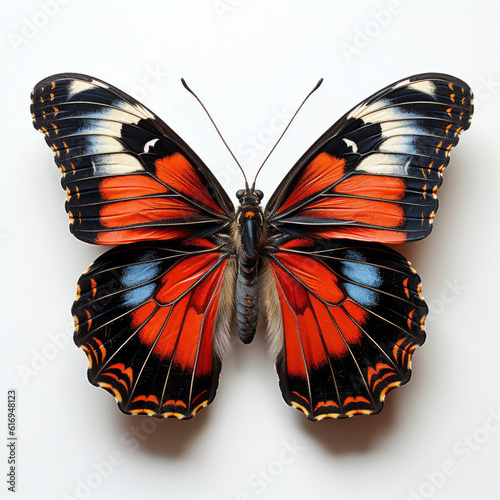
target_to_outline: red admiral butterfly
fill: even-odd
[[[65,73],[44,78],[33,90],[31,109],[35,128],[44,133],[62,175],[71,232],[84,242],[117,246],[98,258],[80,278],[74,303],[75,341],[88,355],[90,382],[114,394],[123,413],[187,419],[214,400],[223,358],[228,348],[233,315],[242,342],[249,343],[255,334],[260,303],[266,311],[269,337],[284,400],[312,420],[378,413],[388,391],[409,381],[412,354],[425,340],[424,321],[428,310],[422,294],[420,278],[402,255],[384,245],[417,240],[429,235],[437,208],[437,192],[452,148],[457,144],[459,134],[468,128],[473,109],[471,89],[463,81],[444,74],[420,74],[397,82],[374,94],[343,116],[312,145],[285,177],[263,210],[260,204],[264,193],[247,184],[236,194],[240,204],[237,210],[208,167],[174,131],[140,103],[113,86],[85,75]]]

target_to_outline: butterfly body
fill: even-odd
[[[239,243],[238,248],[238,268],[236,288],[236,317],[238,333],[243,343],[250,343],[253,339],[257,326],[259,310],[259,294],[258,275],[261,256],[261,249],[265,239],[264,232],[264,217],[260,204],[263,194],[252,190],[241,190],[236,193],[240,203],[236,216]]]
[[[240,204],[237,209],[207,166],[173,130],[139,102],[113,86],[87,75],[64,73],[43,79],[33,89],[31,110],[35,128],[43,133],[61,171],[71,232],[85,242],[116,246],[99,257],[79,279],[74,305],[75,343],[87,353],[89,380],[112,394],[125,414],[143,413],[159,418],[190,418],[215,398],[222,361],[229,348],[232,321],[235,317],[241,341],[250,343],[256,332],[259,309],[266,314],[268,335],[284,400],[304,413],[312,421],[380,412],[387,392],[410,380],[412,352],[424,342],[427,310],[417,272],[402,255],[385,245],[421,240],[430,233],[437,208],[437,193],[452,148],[457,144],[460,133],[468,128],[473,110],[471,90],[466,83],[450,75],[431,73],[411,76],[379,90],[343,116],[312,145],[286,175],[263,209],[261,205],[263,193],[247,187],[236,194]]]

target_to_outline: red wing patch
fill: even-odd
[[[162,360],[169,359],[185,369],[193,370],[200,354],[202,362],[198,368],[203,375],[206,368],[210,369],[212,364],[212,348],[199,350],[201,338],[205,347],[213,345],[213,327],[218,304],[218,298],[226,264],[216,265],[220,254],[212,253],[182,259],[161,278],[158,292],[147,302],[131,314],[131,327],[137,329],[139,340],[146,346],[152,349],[152,353]]]
[[[281,310],[281,318],[284,335],[280,350],[277,354],[277,368],[284,400],[301,410],[312,420],[327,418],[344,418],[352,415],[375,413],[381,410],[385,395],[389,390],[408,381],[410,376],[410,360],[414,349],[423,343],[425,336],[423,325],[427,308],[420,294],[420,280],[404,258],[386,247],[374,244],[369,245],[342,240],[318,243],[311,240],[291,240],[269,255],[269,268],[279,304],[267,305],[273,310]]]
[[[321,153],[308,164],[299,180],[295,189],[280,208],[278,212],[283,212],[290,208],[295,206],[315,194],[325,189],[334,184],[342,178],[344,174],[345,160],[332,156],[327,153]]]
[[[191,198],[220,214],[224,215],[224,212],[216,204],[204,185],[203,185],[199,176],[196,171],[186,158],[181,153],[176,153],[170,156],[155,161],[157,177],[177,192],[183,195],[187,198]]]
[[[286,320],[285,325],[285,350],[288,358],[287,363],[291,374],[305,376],[307,366],[317,367],[327,363],[330,357],[344,358],[348,354],[349,346],[358,343],[362,336],[361,327],[366,323],[367,312],[349,300],[347,294],[340,289],[338,279],[327,266],[316,259],[302,256],[290,256],[290,254],[276,254],[276,260],[271,262],[271,267]],[[319,265],[322,269],[323,284],[319,279],[307,280],[307,285],[298,276],[306,274]],[[298,265],[304,269],[301,273],[297,273]],[[296,261],[294,266],[287,265],[292,260]],[[329,332],[325,335],[325,326]],[[286,266],[286,271],[280,266]]]
[[[339,280],[330,270],[327,265],[316,259],[309,259],[306,266],[304,266],[302,255],[299,257],[291,253],[286,253],[282,252],[276,256],[278,263],[282,265],[295,280],[300,282],[304,286],[304,291],[307,290],[319,296],[326,302],[333,305],[337,305],[347,298],[339,286]],[[283,284],[285,287],[287,282],[289,286],[293,283],[290,276],[287,280],[283,270]],[[281,268],[275,270],[280,273]]]

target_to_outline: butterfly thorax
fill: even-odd
[[[260,252],[264,237],[264,218],[260,203],[263,196],[262,191],[246,190],[241,190],[236,193],[240,203],[236,216],[239,244],[238,251],[238,270],[236,291],[237,328],[241,340],[245,343],[251,343],[256,331],[259,307],[258,302],[258,285],[257,281]]]

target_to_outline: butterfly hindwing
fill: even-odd
[[[428,310],[420,291],[420,279],[403,256],[383,245],[342,240],[287,239],[277,245],[270,244],[267,248],[268,256],[265,273],[266,295],[270,339],[277,356],[277,367],[282,393],[285,401],[301,410],[312,420],[376,413],[381,410],[386,392],[409,381],[412,352],[425,341],[424,320]]]
[[[222,247],[194,241],[190,253],[185,253],[188,246],[184,244],[181,252],[160,242],[120,246],[107,252],[96,260],[79,280],[77,298],[73,306],[75,322],[75,342],[86,352],[89,362],[89,380],[114,395],[122,411],[133,414],[146,413],[159,418],[172,417],[189,418],[213,400],[217,387],[222,358],[228,342],[232,289],[234,285],[234,260],[229,259],[230,253]]]
[[[35,128],[45,134],[46,142],[55,154],[55,161],[62,173],[62,185],[67,193],[66,209],[70,217],[70,231],[82,241],[109,245],[149,240],[177,240],[215,232],[230,222],[234,208],[231,201],[214,176],[187,144],[161,120],[137,101],[109,84],[85,75],[66,73],[48,77],[37,84],[32,93],[32,115]]]
[[[354,108],[329,129],[304,155],[286,177],[271,198],[266,208],[266,216],[272,228],[322,239],[335,238],[396,243],[421,239],[430,233],[437,208],[437,190],[442,181],[443,171],[449,160],[449,153],[458,141],[459,134],[468,128],[473,111],[471,90],[466,83],[448,75],[430,73],[413,76],[395,83],[378,92]]]

